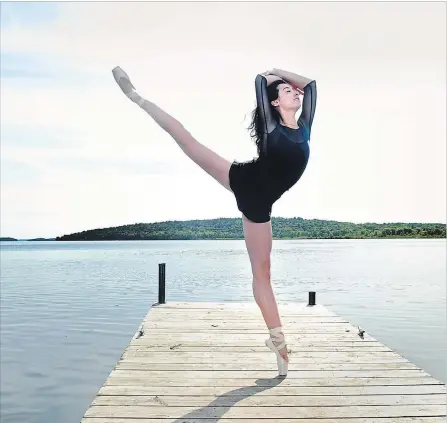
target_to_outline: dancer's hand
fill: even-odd
[[[274,82],[274,81],[282,79],[280,77],[273,73],[271,72],[273,71],[267,71],[260,74],[267,80],[267,86]]]
[[[281,70],[279,69],[274,68],[272,69],[261,73],[267,80],[267,85],[269,85],[273,82],[279,79],[282,79],[289,83],[288,79],[284,77]],[[304,91],[298,87],[294,84],[290,84],[299,92],[300,95],[304,95]]]

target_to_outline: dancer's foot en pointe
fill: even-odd
[[[286,376],[288,372],[288,362],[287,347],[285,341],[284,335],[282,331],[282,327],[278,327],[269,330],[270,334],[270,338],[265,341],[266,346],[276,354],[277,359],[278,371],[280,376]]]
[[[141,107],[145,100],[136,92],[135,88],[131,82],[129,76],[118,66],[111,70],[115,80],[125,95],[130,99]]]

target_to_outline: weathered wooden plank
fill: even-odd
[[[210,342],[216,345],[263,345],[267,335],[264,333],[244,333],[241,331],[233,334],[222,332],[206,333],[193,331],[189,332],[182,331],[178,332],[170,331],[163,331],[157,332],[151,331],[150,333],[134,341],[134,345],[142,345],[155,342],[159,344],[174,342]],[[349,332],[343,332],[335,334],[329,333],[297,334],[290,330],[286,334],[286,339],[288,343],[298,343],[303,341],[308,343],[311,341],[323,341],[328,342],[345,340],[350,341],[365,342],[378,341],[366,333],[362,339],[357,333]]]
[[[259,396],[247,394],[243,395],[229,395],[218,397],[208,395],[194,396],[190,395],[174,396],[170,395],[140,396],[133,395],[115,396],[97,396],[91,405],[114,406],[134,406],[157,407],[229,407],[331,407],[354,406],[381,406],[445,404],[445,395],[441,394],[421,395],[374,395],[330,396],[283,396],[277,395]]]
[[[276,357],[272,354],[272,357],[270,361],[259,362],[254,360],[229,363],[193,363],[189,362],[181,363],[173,363],[169,361],[164,363],[139,362],[124,360],[117,363],[115,367],[116,370],[136,370],[159,371],[239,371],[243,370],[262,371],[277,371]],[[355,363],[317,363],[301,363],[291,360],[289,364],[289,371],[356,371],[360,372],[367,371],[382,371],[383,376],[390,370],[418,370],[419,368],[410,362],[386,363],[365,363],[361,364]]]
[[[217,322],[225,321],[230,324],[232,321],[252,323],[263,322],[262,315],[248,315],[240,313],[240,318],[234,315],[232,319],[228,317],[228,313],[224,314],[211,313],[205,314],[202,313],[176,314],[169,315],[164,313],[156,315],[157,314],[149,313],[142,322],[155,321],[185,321],[185,319],[194,320],[201,320]],[[293,314],[285,315],[280,315],[282,323],[286,325],[292,323],[301,323],[305,322],[314,323],[324,323],[328,324],[345,323],[350,323],[349,321],[341,317],[337,316],[311,315],[306,316],[292,315]]]
[[[189,386],[187,392],[184,387],[170,386],[124,386],[106,385],[101,388],[98,395],[131,395],[135,396],[140,395],[160,395],[183,396],[186,394],[193,396],[207,395],[222,396],[243,396],[252,395],[263,396],[267,395],[288,396],[292,395],[299,396],[324,396],[337,395],[342,396],[359,395],[411,395],[446,394],[446,389],[445,385],[401,385],[379,386],[285,386],[282,382],[280,385],[272,386],[244,386],[231,390],[227,387],[223,386]]]
[[[195,418],[181,418],[181,420],[174,418],[151,419],[141,418],[132,419],[124,418],[96,418],[84,418],[80,423],[218,423],[258,423],[263,422],[276,423],[445,423],[445,417],[404,417],[382,418],[378,419],[374,417],[362,418],[352,418],[348,421],[345,419],[331,419],[330,422],[326,419],[314,418],[305,419],[297,418],[272,419],[268,417],[254,419],[222,418],[217,419],[213,418],[209,419]]]
[[[146,333],[149,334],[164,334],[168,332],[173,334],[178,333],[189,333],[191,332],[227,334],[261,334],[268,337],[268,330],[265,328],[254,328],[242,327],[235,329],[228,326],[226,327],[212,324],[200,327],[189,328],[186,324],[162,328],[162,326],[155,328],[148,325],[143,325]],[[346,332],[351,332],[357,335],[358,331],[356,328],[348,326],[343,327],[337,327],[333,326],[329,327],[320,326],[298,326],[283,326],[284,334],[290,334],[309,335],[318,334],[334,336],[335,335],[342,335]]]
[[[162,327],[162,325],[154,328],[152,323],[145,323],[142,325],[148,333],[152,333],[175,334],[181,332],[201,332],[207,330],[216,333],[231,335],[231,330],[234,333],[239,333],[244,336],[253,332],[261,334],[264,336],[268,335],[268,329],[265,327],[258,328],[241,325],[237,328],[231,328],[229,325],[223,326],[220,321],[207,321],[206,325],[191,327],[184,321],[177,324],[171,324],[170,327]],[[317,322],[313,324],[301,323],[295,323],[288,325],[283,324],[284,334],[307,332],[313,333],[318,332],[322,332],[318,337],[325,339],[324,336],[329,330],[331,336],[335,336],[334,331],[342,335],[351,333],[357,335],[359,329],[347,323],[326,324]]]
[[[169,331],[173,329],[177,331],[187,330],[191,331],[196,330],[213,330],[238,331],[257,331],[263,333],[268,333],[268,330],[264,324],[250,321],[246,322],[241,321],[235,322],[227,322],[212,320],[202,320],[198,322],[187,322],[183,320],[175,321],[144,321],[144,328],[150,332],[157,330]],[[348,323],[337,322],[333,323],[313,322],[304,321],[302,322],[283,322],[283,328],[285,331],[290,330],[310,332],[318,331],[322,332],[333,331],[342,332],[348,330],[357,330],[355,327]]]
[[[241,335],[245,336],[248,335],[261,335],[265,338],[268,337],[268,332],[264,329],[239,329],[239,330],[220,328],[203,328],[191,329],[187,328],[183,329],[179,327],[175,329],[148,329],[144,327],[146,333],[150,336],[157,337],[168,332],[173,335],[180,334],[198,333],[203,334],[208,334],[220,336]],[[302,337],[306,337],[319,336],[324,338],[328,337],[333,338],[343,339],[345,331],[346,333],[352,332],[353,336],[358,336],[358,331],[354,329],[346,331],[344,330],[330,328],[326,330],[323,328],[318,328],[314,329],[310,328],[303,328],[298,327],[294,328],[283,328],[287,338],[291,335]],[[365,339],[371,339],[368,334]]]
[[[219,346],[209,345],[201,343],[187,344],[189,343],[177,343],[158,345],[155,340],[155,344],[137,345],[131,342],[125,351],[168,352],[172,351],[191,352],[238,352],[242,353],[253,352],[266,352],[266,345],[239,346],[227,345]],[[289,342],[287,347],[295,352],[355,352],[359,351],[378,352],[393,352],[390,348],[384,346],[377,342],[369,342],[365,343],[359,342],[344,341],[336,342],[332,343],[306,343],[294,344],[292,348]]]
[[[193,307],[180,308],[174,307],[152,307],[147,314],[159,314],[182,315],[182,314],[207,316],[215,314],[219,314],[225,318],[234,319],[239,315],[248,317],[253,316],[258,316],[262,318],[262,314],[258,307],[242,308],[228,307],[202,308],[197,308]],[[340,317],[335,313],[323,306],[307,307],[284,307],[280,305],[279,310],[280,315],[305,316],[327,316]]]
[[[229,310],[254,311],[259,312],[258,305],[253,301],[249,301],[237,302],[233,301],[217,302],[203,302],[199,301],[191,302],[173,302],[169,301],[167,304],[155,305],[151,307],[151,311],[162,310],[178,310],[185,309],[189,311],[194,310],[216,311],[219,310],[224,311]],[[283,310],[287,310],[298,311],[308,313],[334,313],[323,305],[318,303],[314,306],[309,306],[305,303],[301,302],[277,301],[278,307]]]
[[[148,387],[152,386],[157,387],[206,387],[210,386],[223,387],[257,387],[255,386],[268,387],[275,386],[279,384],[284,387],[347,387],[370,386],[423,386],[427,385],[444,386],[441,382],[429,376],[419,374],[415,377],[366,377],[359,375],[358,377],[332,378],[325,377],[301,378],[289,378],[283,379],[271,377],[267,378],[241,378],[235,379],[230,377],[214,379],[213,378],[179,379],[176,375],[172,376],[170,372],[164,372],[163,376],[153,377],[149,378],[144,371],[136,375],[134,373],[120,374],[118,377],[116,372],[113,371],[103,386],[135,386]]]
[[[186,378],[190,380],[194,380],[204,378],[214,379],[227,378],[237,379],[256,378],[271,378],[277,376],[276,370],[246,370],[232,371],[206,370],[202,371],[198,370],[187,370],[183,371],[175,370],[121,370],[117,368],[113,371],[115,378],[124,377],[144,377],[149,379],[157,377],[169,377],[173,379]],[[413,377],[430,376],[425,372],[418,369],[410,370],[406,369],[402,370],[388,369],[390,370],[371,370],[349,371],[327,371],[323,370],[309,371],[294,370],[288,371],[287,379],[328,378],[338,378],[375,377],[379,378],[406,377]]]
[[[185,310],[181,310],[177,312],[160,311],[156,312],[150,311],[145,318],[145,320],[167,320],[178,321],[186,317],[195,320],[201,319],[206,320],[218,320],[231,322],[232,321],[263,322],[263,318],[260,312],[250,311],[231,311],[229,310],[225,312],[215,311],[207,311],[209,312],[193,310],[189,312]],[[286,322],[293,321],[302,322],[300,321],[319,322],[338,322],[345,323],[348,321],[344,318],[333,314],[315,313],[302,314],[289,312],[280,312],[281,319]]]
[[[107,418],[111,417],[130,418],[176,418],[181,419],[190,417],[201,418],[219,418],[224,416],[228,418],[263,418],[270,417],[270,419],[279,418],[343,418],[376,417],[445,416],[445,405],[405,405],[403,406],[356,406],[334,407],[231,407],[208,406],[198,409],[193,406],[174,407],[114,406],[92,406],[87,410],[86,417],[98,417]]]
[[[213,312],[193,311],[189,313],[185,311],[181,311],[177,313],[170,313],[162,311],[157,313],[149,312],[144,319],[148,321],[180,321],[181,319],[186,317],[194,320],[207,320],[205,321],[217,320],[229,322],[233,321],[256,322],[263,322],[263,318],[261,314],[257,312],[251,312],[237,311],[233,312],[229,310],[226,313],[222,312]],[[280,313],[281,320],[284,322],[301,322],[305,321],[314,322],[327,322],[331,323],[335,322],[344,323],[350,322],[345,318],[337,315],[316,313],[312,314]]]
[[[195,303],[189,303],[190,307],[175,307],[170,304],[152,307],[149,311],[148,315],[154,314],[155,315],[198,315],[203,316],[216,315],[223,316],[223,318],[232,318],[239,317],[238,314],[242,316],[249,317],[255,316],[262,319],[262,315],[257,305],[248,307],[230,306],[231,303],[227,303],[221,307],[221,305],[206,307],[197,307]],[[340,317],[338,315],[320,304],[312,307],[298,305],[293,306],[278,304],[280,316],[329,316]],[[231,315],[227,314],[231,311]]]
[[[246,363],[251,361],[262,362],[271,362],[274,355],[265,348],[263,349],[268,351],[246,352],[228,352],[216,351],[184,352],[176,350],[172,350],[161,352],[157,350],[140,350],[126,349],[121,358],[127,362],[176,363],[182,364],[186,362],[195,363],[231,363],[235,362]],[[296,363],[371,363],[404,362],[408,363],[408,360],[393,352],[371,352],[359,349],[355,352],[318,352],[314,351],[304,352],[289,351],[290,360]]]

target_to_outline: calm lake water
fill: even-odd
[[[137,242],[1,242],[1,423],[78,423],[83,415],[157,297],[158,281],[158,262],[166,263],[167,301],[252,301],[251,276],[248,258],[243,241],[145,241]],[[278,300],[305,302],[309,291],[317,291],[317,302],[328,306],[339,315],[364,328],[373,336],[445,383],[447,350],[446,327],[446,240],[300,240],[296,241],[274,241],[272,257],[272,275]]]

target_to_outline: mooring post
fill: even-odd
[[[166,296],[165,280],[166,272],[166,267],[165,263],[159,263],[159,281],[158,300],[158,304],[165,304]]]
[[[309,301],[308,305],[311,306],[317,305],[316,304],[316,293],[314,292],[309,292]]]

